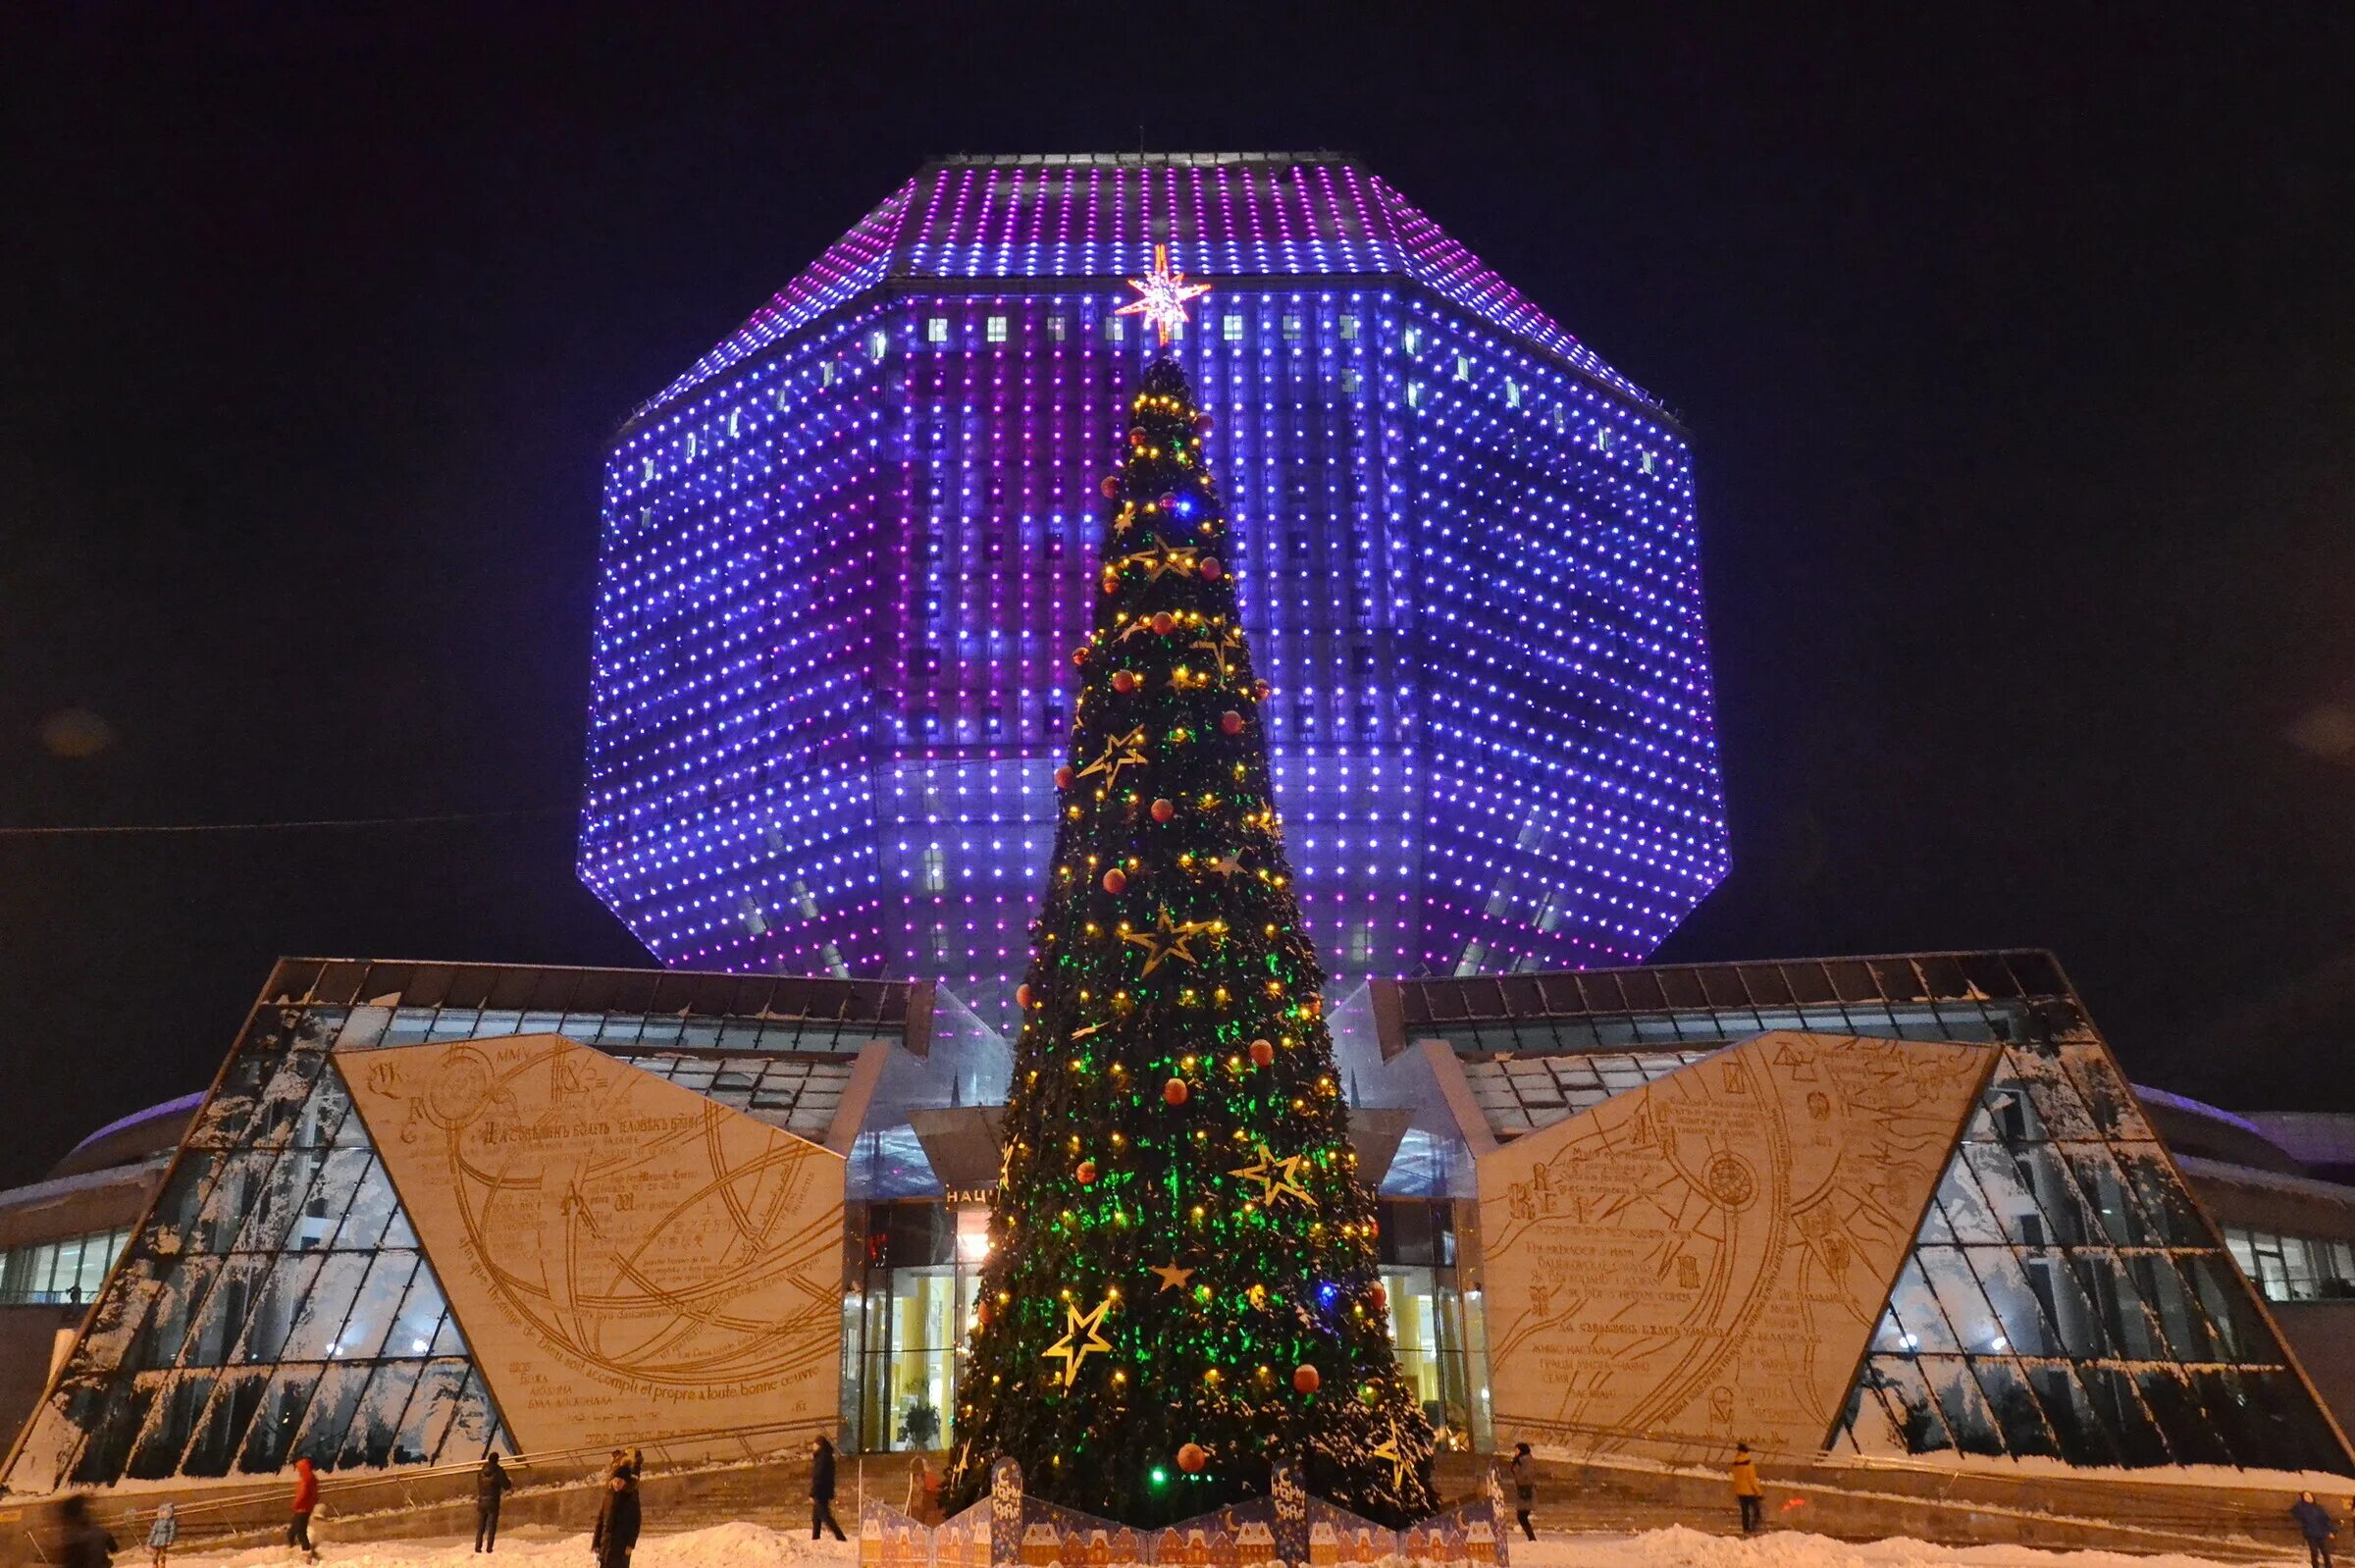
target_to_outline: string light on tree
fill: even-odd
[[[1373,1197],[1356,1179],[1320,994],[1325,978],[1302,925],[1271,785],[1260,681],[1226,572],[1227,519],[1202,449],[1205,430],[1183,373],[1166,358],[1147,368],[1119,427],[1118,467],[1103,486],[1106,529],[1093,632],[1072,663],[1080,672],[1047,891],[1033,929],[1004,1128],[1007,1152],[981,1285],[982,1300],[1008,1304],[976,1324],[956,1427],[975,1458],[952,1488],[955,1506],[974,1499],[988,1459],[1013,1456],[1044,1499],[1137,1525],[1157,1525],[1266,1492],[1276,1463],[1296,1466],[1309,1490],[1371,1516],[1402,1524],[1431,1509],[1429,1428],[1396,1363],[1379,1299]],[[1355,1399],[1321,1396],[1326,1377],[1361,1391]],[[1061,1372],[1040,1387],[1042,1357]]]

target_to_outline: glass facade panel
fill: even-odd
[[[1622,1044],[1617,1061],[1647,1065],[1658,1059],[1632,1048],[1644,1037],[1730,1041],[1769,1028],[1989,1043],[1997,1049],[1987,1087],[1965,1126],[1875,1330],[1842,1437],[1858,1451],[2011,1455],[2131,1467],[2190,1462],[2355,1472],[2346,1452],[2266,1323],[2248,1280],[2276,1300],[2355,1294],[2355,1246],[2239,1229],[2220,1237],[2205,1222],[2084,1012],[2047,956],[2013,953],[1736,966],[1695,970],[1590,970],[1571,977],[1531,976],[1547,1017],[1502,1017],[1474,980],[1399,981],[1406,1039],[1440,1038],[1454,1044],[1475,1096],[1500,1138],[1543,1126],[1641,1079],[1611,1076],[1578,1031]]]
[[[1858,1386],[1870,1397],[1878,1400],[1889,1431],[1895,1435],[1906,1453],[1930,1453],[1954,1448],[1953,1439],[1928,1386],[1921,1364],[1915,1358],[1876,1355],[1868,1360]],[[1860,1437],[1858,1447],[1868,1447]]]
[[[2029,1036],[2007,1048],[1941,1185],[1937,1202],[1901,1276],[1862,1388],[1880,1398],[1900,1434],[1928,1437],[1920,1417],[1893,1398],[1895,1360],[1917,1358],[1951,1442],[1962,1451],[2064,1458],[2075,1464],[2231,1463],[2301,1468],[2347,1469],[2346,1458],[2256,1312],[2253,1301],[2120,1083],[2104,1052],[2077,1039],[2063,1048]],[[2236,1249],[2288,1289],[2298,1264],[2289,1248],[2261,1249],[2252,1236]],[[2068,1012],[2045,1005],[2040,1016],[2078,1027]],[[2252,1413],[2278,1404],[2279,1419]]]
[[[25,1456],[84,1482],[275,1469],[300,1455],[330,1470],[362,1454],[390,1454],[400,1412],[379,1402],[411,1385],[445,1321],[439,1288],[403,1224],[325,1048],[345,1022],[341,1009],[308,1014],[265,1008],[249,1023],[218,1094],[194,1122],[189,1143],[150,1224],[126,1246],[119,1323],[76,1349],[77,1362],[113,1351],[131,1376],[100,1380],[86,1397],[54,1400],[35,1414]],[[417,1281],[424,1321],[404,1337],[393,1333]]]
[[[986,1212],[951,1209],[935,1199],[867,1204],[852,1223],[864,1226],[864,1275],[848,1299],[857,1307],[847,1318],[843,1351],[846,1412],[853,1418],[847,1445],[868,1451],[939,1448],[946,1440],[953,1413],[959,1365],[977,1300],[979,1268],[986,1255]]]
[[[382,1046],[555,1030],[817,1141],[827,1136],[856,1054],[870,1040],[903,1040],[921,1053],[929,1036],[911,1037],[907,986],[780,976],[712,979],[642,972],[369,964],[288,965],[272,977],[141,1228],[12,1251],[0,1260],[0,1294],[11,1300],[91,1299],[118,1253],[124,1264],[53,1398],[34,1414],[10,1482],[46,1490],[65,1479],[104,1485],[128,1473],[216,1475],[271,1471],[305,1456],[321,1467],[449,1462],[508,1446],[492,1397],[342,1084],[341,1067]],[[951,1334],[922,1348],[949,1354]]]

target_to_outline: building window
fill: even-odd
[[[1303,322],[1300,316],[1286,314],[1282,319],[1282,334],[1286,340],[1296,340],[1302,336]]]
[[[1455,356],[1454,369],[1454,378],[1460,382],[1470,382],[1472,378],[1472,359],[1467,355],[1459,353]]]
[[[876,330],[869,335],[868,343],[869,358],[878,363],[884,359],[888,351],[889,341],[887,333],[881,330]]]
[[[1068,329],[1068,319],[1060,315],[1049,317],[1047,325],[1049,340],[1056,342],[1065,342]]]
[[[1125,342],[1125,319],[1117,315],[1106,317],[1105,326],[1107,340],[1113,342]]]
[[[0,1255],[0,1305],[93,1303],[107,1274],[131,1237],[128,1228],[19,1246]]]
[[[1222,330],[1225,340],[1231,342],[1241,340],[1244,334],[1244,323],[1242,315],[1230,313],[1224,317]]]
[[[1421,329],[1411,326],[1403,333],[1403,341],[1404,351],[1410,356],[1419,355],[1421,342]]]
[[[1008,338],[1008,318],[1001,315],[994,315],[986,318],[985,329],[986,340],[991,343],[1004,343]]]
[[[837,366],[831,359],[821,362],[819,369],[819,378],[821,387],[831,387],[836,382]]]
[[[1424,386],[1419,382],[1411,381],[1406,385],[1405,399],[1409,409],[1419,409],[1423,406],[1424,394]]]
[[[1359,319],[1353,315],[1343,315],[1338,318],[1338,336],[1345,340],[1353,340],[1358,337]]]
[[[1510,408],[1519,408],[1522,404],[1521,392],[1516,381],[1508,379],[1505,384],[1506,404]]]
[[[2290,1301],[2355,1298],[2355,1246],[2346,1240],[2300,1237],[2226,1226],[2226,1245],[2243,1272],[2269,1301]]]
[[[1343,393],[1353,397],[1359,393],[1361,383],[1359,373],[1353,370],[1344,370],[1341,374],[1340,383]]]
[[[1608,451],[1611,442],[1611,434],[1608,430],[1598,426],[1596,432],[1596,446],[1598,451]]]
[[[655,459],[651,455],[642,459],[642,478],[651,482],[655,476]]]
[[[931,343],[946,343],[949,340],[949,318],[945,316],[934,316],[931,320],[924,323],[924,341]]]

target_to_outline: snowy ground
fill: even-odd
[[[1512,1545],[1513,1568],[1929,1568],[1933,1565],[1962,1565],[1965,1568],[2206,1568],[2207,1560],[2188,1556],[2135,1556],[2100,1551],[2053,1552],[2011,1546],[1943,1547],[1902,1538],[1859,1545],[1800,1533],[1773,1532],[1752,1541],[1677,1528],[1629,1536],[1602,1534],[1545,1537]],[[735,1523],[680,1534],[646,1538],[637,1548],[632,1568],[854,1568],[857,1544],[813,1543],[804,1534]],[[472,1553],[470,1539],[338,1545],[325,1528],[318,1533],[324,1561],[335,1568],[450,1568],[482,1561]],[[593,1560],[586,1536],[524,1526],[500,1539],[497,1561],[526,1568],[559,1564],[579,1568]],[[174,1568],[277,1568],[296,1558],[282,1546],[219,1554],[173,1554]],[[119,1553],[119,1563],[144,1562],[142,1549]]]

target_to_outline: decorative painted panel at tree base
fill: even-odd
[[[1760,1035],[1480,1157],[1478,1172],[1494,1414],[1499,1440],[1531,1438],[1596,1451],[1721,1451],[1741,1439],[1769,1452],[1817,1452],[1841,1410],[1873,1328],[1996,1052],[1983,1047],[1777,1031]]]
[[[1020,1465],[1002,1459],[992,1466],[992,1494],[935,1528],[875,1499],[863,1501],[859,1528],[861,1568],[1399,1568],[1408,1563],[1449,1568],[1508,1568],[1506,1511],[1492,1481],[1487,1496],[1442,1511],[1402,1531],[1387,1528],[1303,1492],[1281,1468],[1272,1496],[1218,1510],[1160,1529],[1136,1529],[1033,1498],[1022,1488]]]
[[[529,1451],[638,1441],[654,1435],[833,1419],[838,1405],[839,1279],[845,1166],[840,1156],[688,1089],[554,1034],[338,1053],[352,1095],[517,1443]]]

